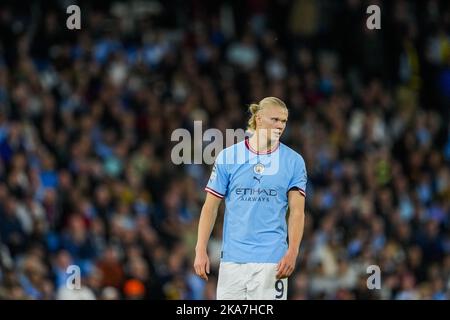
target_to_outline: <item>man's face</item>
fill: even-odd
[[[270,105],[261,110],[256,116],[257,126],[259,130],[259,134],[261,138],[269,138],[273,144],[278,142],[286,126],[288,115],[287,111],[283,108],[279,106],[275,105]]]

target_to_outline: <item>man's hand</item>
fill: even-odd
[[[277,266],[277,273],[276,275],[277,279],[282,279],[290,276],[294,270],[298,253],[293,251],[288,250],[284,257],[281,259]]]
[[[208,280],[208,276],[206,275],[210,273],[210,263],[208,255],[206,251],[207,250],[199,250],[201,251],[196,251],[196,254],[194,264],[194,268],[197,275],[203,279],[207,281]]]

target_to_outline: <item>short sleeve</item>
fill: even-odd
[[[305,163],[302,157],[300,156],[296,158],[294,168],[293,174],[289,184],[288,191],[292,190],[293,189],[297,189],[302,195],[306,197],[306,192],[307,176],[307,172]]]
[[[205,187],[205,191],[210,193],[222,199],[225,197],[227,191],[229,179],[228,175],[225,161],[223,161],[224,157],[224,152],[220,152],[214,164],[207,186]]]

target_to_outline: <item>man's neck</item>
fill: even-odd
[[[271,150],[276,146],[278,142],[273,142],[268,138],[264,138],[260,136],[256,132],[253,136],[249,138],[249,143],[252,149],[257,151],[258,152],[267,152]]]

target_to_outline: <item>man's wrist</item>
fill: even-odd
[[[196,246],[195,248],[195,252],[198,253],[203,253],[207,252],[207,247],[205,246]]]

